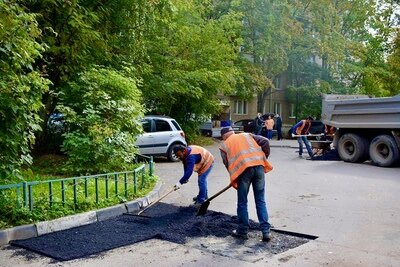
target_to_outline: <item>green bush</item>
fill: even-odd
[[[62,146],[62,151],[68,155],[68,160],[66,164],[66,170],[71,173],[78,174],[101,173],[119,170],[127,170],[134,158],[137,151],[135,144],[136,135],[142,131],[140,120],[143,116],[144,109],[140,103],[141,93],[137,88],[135,79],[127,78],[113,70],[94,68],[79,75],[60,95],[60,104],[58,108],[64,116],[69,129],[64,135],[65,139]]]

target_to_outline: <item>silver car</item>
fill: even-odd
[[[138,136],[137,139],[136,144],[140,150],[140,154],[146,155],[161,156],[165,156],[171,161],[178,161],[178,159],[173,152],[173,147],[180,145],[187,145],[185,138],[185,134],[179,124],[173,119],[169,117],[163,116],[152,116],[148,115],[142,120],[142,124],[144,133]]]

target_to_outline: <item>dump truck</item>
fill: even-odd
[[[342,160],[348,162],[363,162],[370,159],[374,165],[385,167],[399,165],[400,161],[400,95],[390,97],[372,98],[366,95],[324,95],[322,102],[322,110],[321,119],[327,125],[333,126],[337,128],[333,140],[333,144]]]

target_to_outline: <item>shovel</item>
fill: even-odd
[[[152,203],[142,210],[135,214],[129,213],[124,213],[124,214],[133,216],[137,216],[150,218],[150,217],[145,215],[141,215],[141,213],[145,212],[148,209],[159,202],[173,192],[177,190],[179,190],[174,187],[172,187],[167,193],[157,200]]]
[[[212,200],[227,190],[233,185],[230,184],[215,194],[211,197],[207,199],[204,203],[202,203],[197,212],[196,216],[202,216],[206,214],[208,207],[210,204],[211,200]]]
[[[300,135],[296,135],[294,134],[290,135],[294,138],[295,137],[316,137],[326,135],[323,133],[319,133],[321,134],[314,134]]]

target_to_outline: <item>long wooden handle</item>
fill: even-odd
[[[230,184],[215,194],[211,197],[206,200],[206,201],[210,201],[218,196],[227,190],[231,187],[233,186]]]
[[[167,193],[157,200],[150,204],[144,209],[138,212],[137,215],[139,215],[154,205],[159,202],[164,198],[170,194],[174,191],[177,190],[173,187],[172,189],[167,192]]]
[[[296,135],[292,134],[292,137],[309,137],[322,136],[326,134],[322,133],[320,134],[315,134],[301,135]]]

